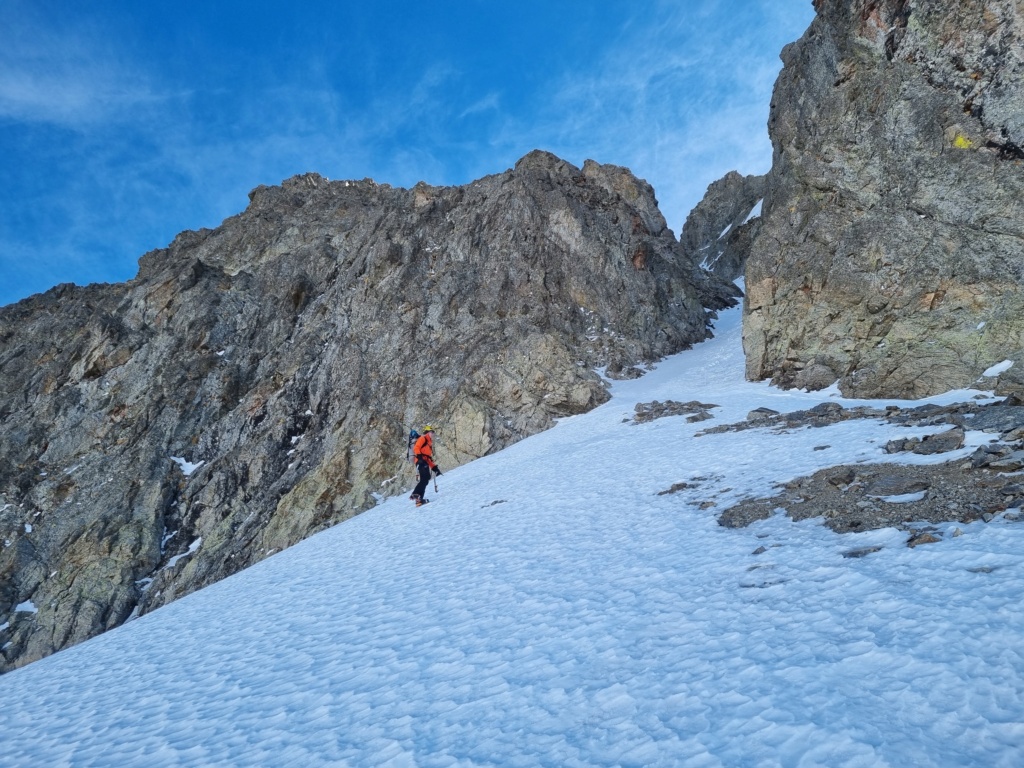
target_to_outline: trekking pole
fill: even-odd
[[[436,475],[434,475],[433,480],[435,493],[439,493],[439,491],[437,486]]]

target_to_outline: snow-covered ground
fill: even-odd
[[[909,550],[904,533],[889,529],[839,537],[814,520],[795,524],[781,515],[739,531],[718,527],[714,515],[736,498],[771,493],[776,483],[837,463],[894,460],[880,449],[889,438],[925,433],[865,419],[777,435],[758,430],[693,437],[703,427],[742,420],[757,405],[787,411],[838,398],[835,393],[786,392],[743,381],[738,309],[723,314],[715,339],[668,360],[640,380],[614,384],[612,402],[488,458],[444,474],[427,508],[398,497],[235,576],[118,629],[0,678],[0,765],[7,766],[856,766],[1022,766],[1024,754],[1024,522],[961,525],[965,535]],[[715,420],[694,424],[673,416],[641,425],[626,423],[636,403],[655,399],[716,403]],[[862,558],[843,558],[843,551],[872,544],[883,548]],[[977,394],[958,391],[932,400],[953,403]],[[696,486],[675,494],[657,494],[682,480]],[[715,509],[699,510],[702,499],[719,502]],[[987,438],[969,432],[972,446]]]

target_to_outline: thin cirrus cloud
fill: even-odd
[[[466,107],[459,115],[460,119],[473,115],[493,111],[500,111],[501,105],[501,98],[499,93],[492,92],[487,94],[482,98]]]
[[[811,19],[809,9],[780,3],[774,6],[757,5],[744,26],[740,16],[729,23],[727,3],[705,3],[703,16],[664,6],[662,16],[631,25],[618,45],[610,48],[587,72],[566,74],[553,90],[545,124],[509,126],[510,130],[521,130],[527,142],[547,137],[557,152],[573,157],[585,156],[627,166],[654,185],[665,217],[677,233],[688,212],[700,199],[709,184],[732,169],[745,173],[766,173],[771,163],[771,149],[766,127],[771,91],[781,65],[778,54],[784,44],[797,36]]]
[[[114,48],[104,45],[94,28],[89,26],[74,30],[46,24],[32,10],[3,17],[0,26],[0,120],[50,123],[70,127],[82,127],[128,116],[129,111],[161,99],[137,68],[118,58]]]

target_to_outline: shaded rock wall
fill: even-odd
[[[752,241],[760,230],[760,218],[757,207],[764,196],[766,176],[743,176],[733,170],[724,177],[710,184],[704,197],[687,217],[680,238],[685,254],[723,279],[731,281],[743,276]]]
[[[483,455],[549,426],[555,418],[588,410],[608,397],[595,366],[628,375],[631,365],[673,353],[706,338],[712,311],[733,303],[736,289],[706,274],[684,256],[658,209],[651,187],[624,169],[587,162],[582,170],[545,153],[535,151],[509,171],[462,187],[397,189],[371,182],[329,182],[313,173],[253,191],[248,209],[214,230],[181,233],[169,247],[143,256],[137,278],[119,286],[59,287],[0,311],[0,672],[62,649],[210,583],[411,486],[412,474],[404,460],[407,429],[428,420],[438,426],[438,461],[444,469]]]
[[[918,0],[818,0],[816,18],[802,39],[783,50],[784,68],[775,87],[769,126],[775,152],[760,226],[747,267],[744,340],[749,379],[771,378],[780,385],[819,388],[838,380],[846,395],[917,397],[972,384],[987,367],[1005,358],[1024,359],[1024,61],[1022,5],[1012,0],[925,2]]]

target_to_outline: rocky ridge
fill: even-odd
[[[412,477],[404,460],[407,429],[428,420],[437,425],[439,463],[445,468],[487,454],[550,425],[555,418],[588,410],[608,397],[597,367],[614,377],[636,375],[635,367],[705,339],[715,310],[734,304],[738,291],[688,260],[666,224],[649,185],[622,168],[587,162],[581,170],[544,152],[533,152],[508,171],[459,187],[394,188],[368,180],[331,182],[313,173],[252,191],[248,208],[216,229],[181,233],[168,248],[144,255],[137,278],[121,285],[61,286],[0,311],[0,671],[12,669],[103,631],[222,578],[408,487]]]
[[[917,0],[861,0],[833,3],[816,1],[817,16],[803,37],[783,50],[784,67],[775,87],[769,122],[774,151],[761,218],[747,264],[744,343],[749,379],[770,378],[781,386],[818,389],[837,381],[844,395],[856,397],[919,397],[971,385],[990,365],[1024,357],[1024,49],[1024,11],[1015,0],[968,0],[952,4]],[[1020,391],[1018,382],[1007,382],[1007,391]]]
[[[734,280],[743,276],[751,245],[760,228],[759,206],[765,194],[766,176],[743,176],[734,171],[709,185],[704,197],[688,216],[683,226],[680,238],[684,251],[693,259],[723,279]]]

